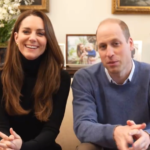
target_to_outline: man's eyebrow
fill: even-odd
[[[97,45],[103,45],[107,43],[104,42],[102,42]]]
[[[110,41],[121,41],[117,38],[115,38]]]

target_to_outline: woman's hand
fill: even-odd
[[[83,52],[80,57],[83,57],[88,55],[88,53],[87,52]]]
[[[12,130],[14,129],[10,128],[10,133],[11,135],[9,137],[1,132],[0,131],[0,136],[2,139],[0,142],[0,148],[3,148],[3,150],[20,150],[22,145],[22,140],[20,136],[14,131]]]

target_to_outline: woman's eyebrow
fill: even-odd
[[[39,31],[45,31],[45,29],[36,29]]]

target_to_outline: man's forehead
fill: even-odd
[[[119,41],[121,40],[117,37],[111,37],[109,38],[102,38],[98,40],[97,39],[97,44],[112,43],[110,42]]]

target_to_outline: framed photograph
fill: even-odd
[[[67,34],[66,37],[66,65],[70,67],[81,67],[91,65],[97,63],[101,61],[100,58],[98,51],[98,49],[96,45],[96,35],[94,34]]]
[[[60,48],[64,57],[64,67],[66,67],[66,51],[65,44],[63,43],[59,43]]]
[[[0,64],[4,63],[4,60],[6,52],[7,46],[1,46],[0,44]]]
[[[40,10],[45,12],[49,12],[49,0],[36,0],[31,4],[33,5],[25,5],[24,1],[22,1],[20,6],[19,7],[20,10],[23,11],[27,10],[32,9]]]
[[[134,50],[131,51],[131,54],[132,58],[138,61],[142,61],[142,41],[134,41]]]
[[[150,0],[112,0],[112,14],[150,14]]]

